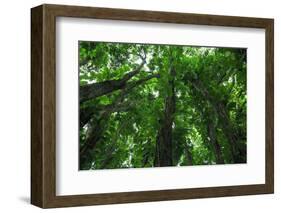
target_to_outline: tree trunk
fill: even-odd
[[[238,163],[238,159],[239,151],[237,145],[238,145],[238,141],[237,132],[235,128],[232,125],[224,104],[220,103],[218,103],[216,109],[217,109],[217,113],[220,115],[220,119],[222,123],[222,130],[224,134],[228,140],[230,144],[231,150],[232,159],[230,160],[234,163]]]
[[[127,102],[129,101],[123,102],[128,93],[134,88],[140,85],[153,78],[158,78],[160,74],[154,74],[133,82],[128,83],[126,87],[121,92],[120,96],[111,104],[106,106],[102,109],[100,109],[100,113],[99,118],[91,123],[91,118],[94,112],[90,110],[87,113],[87,110],[82,114],[80,124],[84,126],[86,121],[88,122],[89,126],[88,132],[85,141],[84,145],[80,149],[80,167],[85,163],[83,162],[88,162],[89,154],[90,156],[90,151],[94,149],[99,140],[100,140],[107,125],[108,120],[112,113],[115,112],[125,111],[134,106],[136,104],[133,102]]]
[[[163,166],[171,166],[173,165],[172,150],[172,128],[174,117],[176,100],[175,99],[175,87],[174,85],[175,71],[173,67],[171,67],[170,69],[170,73],[171,79],[170,77],[169,83],[168,94],[165,100],[164,117],[163,119],[160,119],[160,124],[161,126],[158,132],[158,134],[156,140],[156,150],[154,164],[156,166],[162,167]]]
[[[238,150],[237,149],[237,135],[236,131],[233,127],[230,120],[225,106],[221,101],[215,100],[215,99],[209,92],[202,83],[199,79],[194,79],[192,80],[188,80],[198,92],[200,92],[203,97],[213,106],[214,111],[218,116],[218,117],[222,124],[221,127],[224,134],[227,139],[230,146],[231,158],[231,162],[234,163],[237,161]]]
[[[91,106],[92,107],[87,107],[83,109],[80,108],[79,119],[79,125],[80,129],[84,127],[87,123],[89,123],[95,113],[96,112],[100,110],[101,109],[99,109],[95,107]]]
[[[217,140],[216,133],[216,131],[214,125],[212,121],[209,121],[207,125],[208,134],[210,139],[211,146],[213,147],[215,155],[216,160],[216,164],[224,164],[224,161],[222,157],[221,148]]]
[[[188,143],[185,144],[185,152],[187,166],[188,165],[190,166],[193,165],[192,151],[191,152],[192,146],[192,145],[188,139]]]
[[[94,149],[97,143],[101,138],[105,128],[108,120],[111,113],[109,110],[108,112],[104,113],[100,119],[94,124],[90,125],[88,131],[85,141],[84,145],[80,148],[80,152],[79,157],[80,157],[79,161],[80,169],[83,167],[84,167],[85,162],[91,162],[90,157],[91,159],[90,152],[90,151]]]

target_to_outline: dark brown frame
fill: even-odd
[[[225,196],[249,195],[256,194],[265,194],[274,192],[274,19],[240,17],[178,13],[147,11],[119,9],[99,8],[74,6],[54,5],[42,5],[31,9],[31,119],[31,203],[37,206],[45,208],[90,205],[124,203],[154,201]],[[82,195],[56,196],[56,97],[55,93],[56,89],[56,67],[55,69],[56,59],[55,55],[56,49],[55,33],[56,25],[56,17],[60,16],[67,17],[88,18],[135,21],[187,24],[219,26],[244,27],[251,28],[260,28],[265,29],[266,35],[266,119],[266,135],[265,139],[266,147],[265,151],[266,157],[266,183],[257,185],[229,186],[187,189],[178,189],[150,191],[113,193]]]

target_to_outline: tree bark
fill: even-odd
[[[90,106],[92,107],[87,107],[83,109],[80,109],[79,118],[79,127],[82,128],[93,118],[94,113],[100,110],[95,107],[94,107]]]
[[[226,107],[224,104],[219,102],[216,107],[217,111],[217,112],[220,116],[221,119],[220,120],[222,123],[222,130],[224,134],[230,143],[232,159],[231,159],[233,163],[238,163],[238,159],[239,151],[237,146],[238,144],[238,138],[236,129],[233,126],[230,121],[230,119],[227,112]]]
[[[103,108],[104,109],[93,107],[87,107],[83,109],[80,109],[80,128],[81,128],[88,123],[96,111],[101,111],[105,110],[110,106],[108,105]],[[130,92],[131,89],[140,85],[153,78],[159,78],[159,74],[153,74],[133,82],[128,82],[123,90],[127,92],[126,93]],[[126,107],[127,106],[117,107],[115,105],[116,110],[119,111],[124,111],[124,110]]]
[[[207,129],[210,140],[210,142],[214,150],[216,160],[216,164],[223,164],[224,162],[223,158],[222,157],[221,149],[220,145],[217,140],[216,131],[216,130],[212,121],[209,121],[207,125]]]
[[[213,106],[214,111],[218,116],[222,124],[221,126],[222,130],[230,145],[231,159],[232,162],[235,163],[237,159],[238,150],[237,149],[237,136],[236,131],[233,127],[231,123],[225,106],[221,101],[215,100],[215,99],[209,92],[202,83],[199,79],[191,79],[193,80],[188,79],[188,80],[195,89]]]
[[[163,166],[172,166],[173,164],[172,149],[172,127],[174,118],[174,114],[176,109],[175,87],[174,83],[175,77],[175,70],[172,66],[170,69],[170,73],[171,79],[170,77],[169,83],[168,94],[165,100],[164,116],[163,119],[160,119],[160,124],[161,126],[158,132],[158,134],[156,140],[156,151],[155,155],[154,166],[162,167]]]
[[[119,90],[125,88],[128,80],[129,80],[134,76],[138,74],[145,63],[144,60],[135,70],[128,73],[121,79],[115,80],[109,80],[102,82],[94,83],[86,85],[80,87],[80,93],[79,91],[80,97],[80,103],[85,101],[105,95],[117,90]]]
[[[94,113],[93,111],[86,113],[86,111],[83,115],[83,122],[88,121],[89,127],[87,135],[85,141],[84,145],[80,148],[80,166],[84,164],[84,162],[87,162],[89,157],[89,151],[93,150],[98,142],[101,138],[105,129],[106,129],[107,122],[110,116],[113,112],[121,111],[125,111],[132,107],[135,104],[131,102],[123,102],[128,93],[134,88],[140,85],[153,78],[158,78],[160,74],[154,74],[146,77],[137,81],[128,83],[126,87],[122,90],[120,95],[112,104],[108,105],[101,110],[100,109],[100,114],[99,119],[98,119],[94,122],[91,125],[90,118]]]

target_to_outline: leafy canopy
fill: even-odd
[[[168,153],[165,149],[169,149],[169,153],[166,157],[172,166],[224,164],[229,163],[246,163],[246,49],[198,47],[162,45],[85,42],[79,42],[79,70],[80,94],[80,169],[90,169],[137,168],[167,165],[158,160],[156,155]],[[163,131],[163,126],[167,127],[167,132]],[[170,132],[172,137],[164,135]]]

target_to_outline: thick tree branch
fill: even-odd
[[[129,72],[130,73],[125,74],[121,81],[125,83],[126,82],[132,78],[132,77],[136,75],[140,72],[142,67],[143,67],[145,63],[144,59],[141,64],[133,71]]]
[[[82,164],[84,159],[88,157],[84,155],[88,155],[88,151],[94,149],[94,148],[101,137],[104,129],[105,129],[107,121],[110,115],[114,112],[121,111],[125,111],[129,109],[135,105],[135,103],[133,102],[128,102],[130,101],[123,102],[126,96],[130,93],[132,89],[140,85],[153,78],[158,78],[160,74],[154,74],[146,77],[137,81],[128,83],[126,87],[121,91],[121,93],[113,103],[104,107],[105,108],[100,111],[100,117],[95,123],[90,126],[87,135],[85,142],[83,146],[80,150],[80,156],[84,156],[82,160]],[[86,120],[90,121],[90,117],[92,116],[94,112],[88,114],[89,117],[83,119]]]
[[[84,126],[87,122],[88,123],[94,113],[98,111],[103,111],[108,109],[110,108],[108,107],[112,107],[112,103],[111,106],[110,105],[104,106],[104,108],[103,109],[99,108],[90,107],[83,109],[80,110],[80,128]],[[150,75],[134,82],[127,83],[125,88],[122,90],[121,95],[117,98],[120,100],[128,93],[135,87],[139,86],[140,85],[153,78],[159,78],[160,75],[158,74],[152,74],[154,75]],[[115,101],[119,102],[118,100]],[[115,106],[114,103],[113,105]]]
[[[100,96],[105,95],[117,90],[122,89],[126,86],[127,81],[129,80],[140,72],[145,63],[144,60],[136,69],[124,75],[125,76],[121,79],[115,80],[109,80],[101,82],[85,85],[80,87],[80,103]]]
[[[124,89],[128,90],[133,89],[133,88],[142,84],[151,79],[155,78],[159,78],[160,76],[160,74],[154,74],[150,75],[134,82],[132,82],[128,83],[126,88]]]

